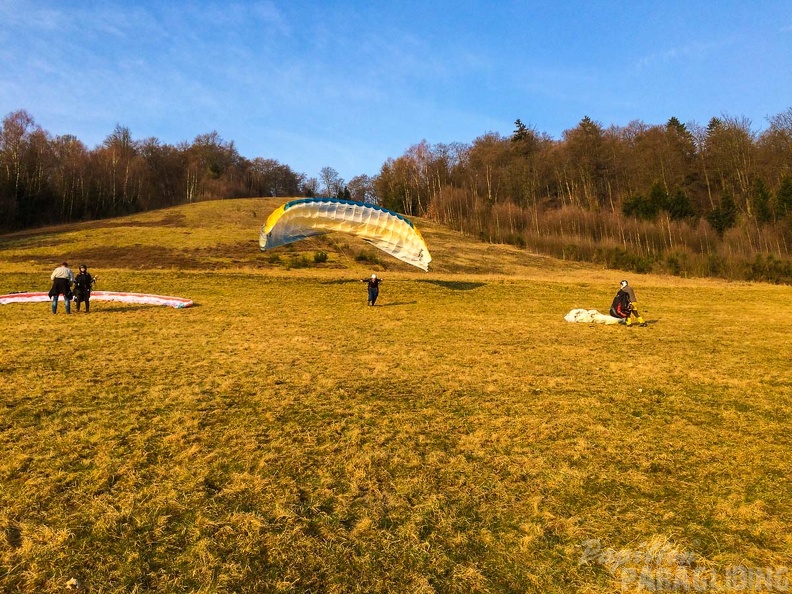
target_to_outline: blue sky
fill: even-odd
[[[792,3],[788,1],[547,2],[421,1],[390,2],[312,1],[74,1],[0,0],[0,117],[23,108],[50,134],[74,134],[91,148],[102,142],[118,124],[128,127],[136,140],[153,136],[172,145],[215,130],[227,141],[234,141],[242,156],[272,158],[314,178],[323,166],[333,167],[346,181],[359,174],[375,175],[388,157],[397,158],[415,143],[467,143],[488,132],[510,135],[516,118],[557,139],[586,115],[606,126],[640,120],[650,124],[664,123],[670,116],[701,124],[721,115],[748,117],[757,131],[767,128],[767,118],[792,108]]]

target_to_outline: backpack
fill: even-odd
[[[611,316],[621,318],[625,318],[629,317],[630,311],[630,304],[629,295],[624,290],[620,289],[613,300],[610,311]]]

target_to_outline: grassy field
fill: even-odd
[[[49,273],[65,257],[73,267],[84,261],[99,278],[98,289],[178,295],[196,301],[190,309],[94,302],[90,315],[51,315],[48,304],[3,305],[0,362],[0,589],[4,592],[62,592],[72,577],[88,592],[572,592],[741,590],[785,591],[792,562],[792,400],[790,287],[629,275],[650,325],[643,329],[566,323],[562,316],[576,306],[606,311],[623,273],[535,256],[511,247],[482,244],[426,222],[418,222],[435,260],[428,274],[402,264],[349,237],[333,236],[260,254],[257,230],[278,202],[260,199],[202,203],[120,219],[0,236],[0,293],[49,289]],[[385,278],[377,307],[368,308],[362,279],[374,271]],[[314,253],[327,252],[327,263],[314,264]]]

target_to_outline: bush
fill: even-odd
[[[771,253],[764,257],[758,253],[754,262],[748,267],[747,280],[770,282],[777,284],[792,284],[792,261],[775,258]]]
[[[651,272],[654,262],[652,258],[648,256],[643,256],[633,253],[627,251],[622,248],[614,248],[606,251],[604,255],[607,268],[626,270],[638,273],[646,273]]]
[[[520,248],[524,248],[528,245],[523,235],[516,233],[509,233],[503,238],[503,242],[510,245],[513,245]]]
[[[684,259],[684,255],[672,252],[666,255],[665,261],[668,271],[672,274],[676,276],[680,276],[685,270]]]
[[[380,258],[376,253],[363,251],[357,255],[355,259],[359,262],[365,262],[373,264],[380,264],[381,262]]]
[[[590,262],[596,260],[596,255],[592,255],[591,250],[577,244],[565,244],[562,249],[560,256],[562,260],[579,261]]]
[[[322,263],[326,263],[328,259],[328,254],[323,251],[319,251],[314,253],[313,257],[314,263],[320,264]]]
[[[724,259],[716,254],[708,254],[706,264],[706,275],[715,277],[725,275],[726,268],[726,264]]]
[[[289,262],[286,268],[306,268],[310,266],[311,262],[304,254],[298,257],[294,256]]]

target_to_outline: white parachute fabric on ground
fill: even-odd
[[[586,323],[617,324],[622,322],[621,319],[609,315],[603,314],[594,309],[574,309],[564,316],[564,319],[569,322]]]
[[[178,308],[184,308],[193,306],[193,301],[185,298],[147,294],[104,291],[91,291],[90,301],[98,301],[132,303],[150,305],[160,305]],[[26,293],[14,293],[6,295],[0,295],[0,305],[15,303],[49,302],[51,299],[46,292],[28,292]]]
[[[377,248],[403,261],[426,271],[432,259],[420,233],[411,222],[401,215],[374,205],[335,199],[304,199],[290,202],[275,210],[261,229],[259,248],[263,251],[311,237],[334,232],[346,233],[360,237]]]
[[[20,293],[15,293],[4,295],[0,295],[0,305],[15,303],[49,302],[51,299],[46,292],[22,292]],[[62,295],[60,300],[63,300]]]

